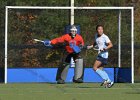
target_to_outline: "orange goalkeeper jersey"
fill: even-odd
[[[82,35],[76,34],[76,35],[73,39],[70,34],[66,34],[62,36],[51,40],[51,44],[64,43],[66,43],[66,47],[65,48],[68,53],[73,53],[74,52],[72,48],[71,49],[70,44],[73,44],[79,46],[79,45],[83,45],[84,47],[84,42],[82,37],[80,36]]]

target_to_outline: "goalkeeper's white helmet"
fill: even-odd
[[[70,30],[70,31],[74,31],[77,32],[77,30],[76,26],[73,25]]]

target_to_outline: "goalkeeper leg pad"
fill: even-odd
[[[74,75],[73,82],[78,83],[83,83],[84,69],[83,62],[83,58],[79,58],[77,59],[76,60],[76,66],[74,70]]]
[[[70,65],[66,63],[63,63],[61,67],[60,65],[57,71],[56,80],[59,84],[62,84],[58,82],[60,82],[64,83],[65,82],[68,71]]]

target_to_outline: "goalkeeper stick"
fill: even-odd
[[[44,41],[43,40],[35,39],[34,40],[34,41],[42,43],[44,43],[45,46],[49,48],[53,48],[53,46],[51,45],[46,45]]]
[[[34,39],[34,41],[39,42],[45,43],[44,42],[44,41],[38,39]]]

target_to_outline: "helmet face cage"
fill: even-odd
[[[72,39],[73,38],[76,36],[77,30],[76,26],[73,25],[70,30],[71,32]]]
[[[77,30],[76,26],[72,26],[70,30],[72,32],[77,32]]]

